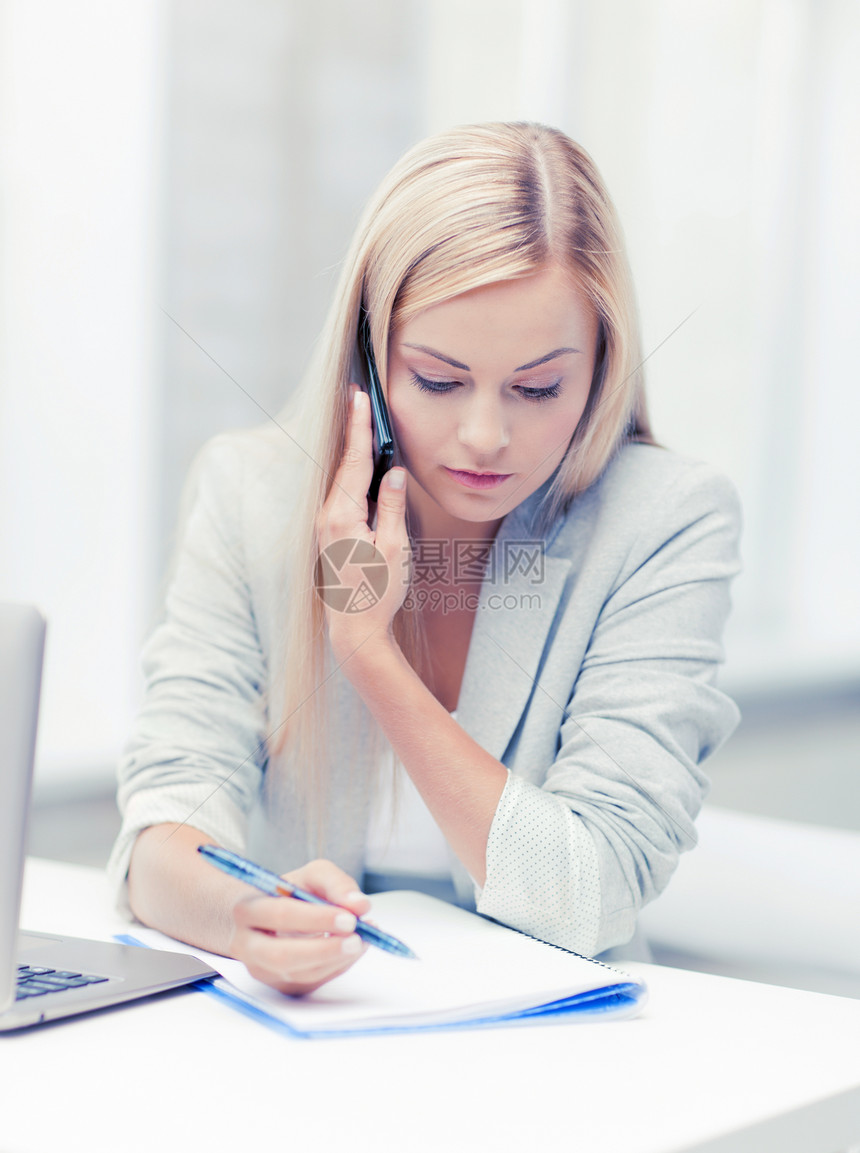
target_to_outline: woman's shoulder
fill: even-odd
[[[555,536],[563,551],[566,538],[581,540],[584,532],[588,537],[609,535],[619,543],[635,537],[644,544],[652,537],[665,539],[709,515],[733,524],[737,532],[741,519],[740,501],[734,484],[721,470],[706,462],[654,445],[632,442],[623,445],[613,456],[595,482],[571,502]]]
[[[188,470],[182,498],[182,508],[188,511],[197,503],[206,504],[226,517],[241,521],[254,516],[256,510],[263,510],[270,521],[280,514],[291,516],[297,497],[303,467],[309,458],[288,428],[279,424],[222,432],[212,437],[199,448]]]
[[[629,442],[620,448],[592,487],[595,502],[603,508],[627,519],[635,519],[646,513],[653,518],[684,516],[697,509],[704,511],[709,508],[739,511],[739,499],[735,485],[720,469],[707,462],[652,444]]]
[[[242,551],[249,559],[261,552],[267,557],[296,525],[296,510],[301,499],[303,467],[307,457],[289,431],[280,425],[270,425],[219,433],[205,442],[195,455],[187,474],[179,509],[179,538],[183,537],[188,526],[197,523],[211,536],[215,535],[233,552]]]
[[[668,485],[697,487],[712,484],[718,487],[725,485],[733,487],[730,480],[718,468],[707,462],[658,445],[633,441],[624,443],[612,457],[595,484],[609,491],[617,487],[639,486],[646,482],[651,488]]]
[[[296,474],[307,454],[303,452],[300,442],[284,423],[270,424],[218,433],[201,445],[192,462],[188,476],[203,475],[232,486],[267,477]]]

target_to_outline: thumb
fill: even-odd
[[[377,538],[381,533],[388,533],[394,530],[393,535],[398,537],[401,524],[405,533],[406,485],[406,470],[400,467],[390,469],[384,476],[380,485],[377,507]]]
[[[406,481],[407,475],[405,469],[398,467],[386,473],[380,486],[377,509],[375,544],[390,563],[395,559],[395,554],[409,545],[406,523]]]

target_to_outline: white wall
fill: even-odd
[[[129,0],[68,6],[58,0],[6,0],[0,8],[0,157],[0,597],[39,602],[50,619],[38,780],[56,782],[111,771],[139,696],[138,651],[153,614],[184,470],[197,446],[219,428],[259,422],[285,399],[308,355],[347,238],[367,193],[405,146],[431,130],[474,119],[534,118],[556,123],[587,146],[604,172],[625,226],[639,293],[655,427],[665,444],[723,466],[741,488],[747,513],[746,572],[737,585],[726,684],[746,688],[860,676],[858,469],[854,441],[858,418],[858,154],[860,7],[840,0],[649,0],[365,0],[247,0]]]
[[[151,414],[154,382],[153,315],[159,174],[154,166],[160,114],[159,7],[146,0],[92,0],[86,5],[70,5],[58,0],[7,0],[1,10],[0,117],[3,162],[0,225],[0,597],[37,603],[49,618],[37,783],[110,771],[136,699],[135,650],[144,595],[153,577],[149,548],[152,478],[156,467]]]
[[[839,0],[729,0],[692,4],[685,0],[584,0],[570,5],[550,0],[439,0],[429,6],[427,129],[484,118],[538,119],[559,125],[587,148],[601,168],[623,222],[638,290],[652,421],[662,444],[716,464],[736,480],[745,507],[744,572],[736,583],[724,683],[739,692],[860,679],[860,466],[854,446],[860,413],[858,315],[860,311],[860,238],[855,209],[860,199],[860,6]]]

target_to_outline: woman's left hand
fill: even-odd
[[[344,663],[357,649],[392,644],[392,622],[408,591],[412,553],[406,528],[406,471],[398,467],[385,474],[380,487],[375,531],[369,527],[367,493],[373,474],[371,415],[368,395],[356,388],[350,407],[346,450],[316,524],[320,551],[317,565],[316,588],[325,605],[331,645],[336,659]]]

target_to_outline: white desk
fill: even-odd
[[[408,1153],[495,1153],[572,1150],[588,1153],[836,1153],[860,1140],[860,1002],[643,964],[630,965],[647,980],[652,996],[642,1016],[634,1021],[307,1042],[289,1041],[198,992],[182,992],[24,1033],[0,1036],[0,1150],[4,1153],[207,1150]],[[106,938],[129,927],[110,912],[103,875],[92,869],[33,860],[28,866],[22,922],[24,928]]]

